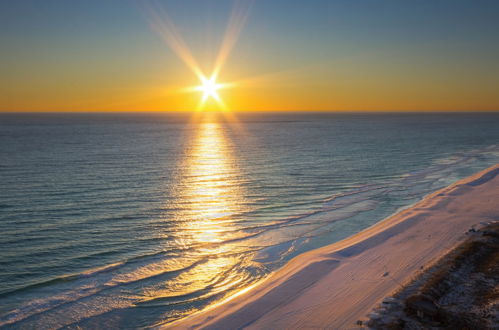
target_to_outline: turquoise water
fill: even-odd
[[[298,254],[345,238],[416,202],[429,193],[499,162],[499,114],[239,114],[237,123],[211,117],[195,121],[187,114],[0,114],[0,298],[0,325],[12,328],[133,328],[154,326],[175,320],[220,301],[274,271]]]

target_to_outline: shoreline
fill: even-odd
[[[209,329],[248,328],[269,329],[274,328],[355,328],[358,320],[365,321],[369,312],[385,298],[409,282],[462,242],[466,237],[465,232],[472,227],[491,220],[494,214],[496,220],[499,213],[499,206],[494,205],[494,199],[499,195],[499,163],[491,167],[426,196],[423,200],[346,239],[318,249],[309,251],[294,258],[281,268],[259,283],[212,307],[186,318],[164,325],[165,328],[173,327],[182,329],[203,328]]]

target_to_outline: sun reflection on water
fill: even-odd
[[[239,166],[236,145],[232,143],[231,135],[240,133],[238,125],[223,121],[217,121],[216,114],[206,113],[190,123],[187,129],[186,145],[182,159],[179,163],[177,185],[171,192],[173,199],[167,206],[170,210],[176,210],[165,218],[167,225],[163,234],[167,256],[160,259],[152,270],[149,264],[145,271],[160,272],[160,280],[147,286],[141,293],[141,306],[158,307],[159,314],[155,326],[161,326],[191,314],[199,310],[213,306],[247,288],[263,277],[267,272],[263,265],[253,260],[259,245],[253,231],[247,229],[247,220],[244,215],[252,211],[251,200],[244,186],[247,178]]]
[[[183,171],[185,171],[181,194],[184,211],[183,217],[187,224],[186,229],[191,236],[189,240],[193,243],[218,243],[225,239],[224,233],[231,229],[230,225],[233,215],[241,211],[244,200],[243,194],[239,186],[240,174],[233,153],[232,146],[226,136],[222,124],[215,122],[201,122],[199,126],[187,154]]]
[[[228,135],[228,124],[210,120],[208,116],[202,120],[192,123],[189,131],[193,133],[188,139],[188,143],[179,172],[179,183],[175,192],[176,200],[174,207],[178,210],[175,217],[175,229],[171,232],[174,236],[176,246],[180,248],[177,259],[183,263],[184,269],[173,277],[144,293],[144,301],[154,303],[165,299],[169,301],[178,299],[183,302],[198,301],[205,298],[207,303],[212,304],[243,289],[254,282],[261,275],[259,266],[253,262],[253,252],[238,240],[250,235],[242,229],[243,214],[248,208],[246,193],[242,185],[244,176],[239,167],[234,147]]]

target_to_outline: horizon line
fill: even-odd
[[[481,109],[473,110],[444,110],[436,109],[434,110],[231,110],[230,113],[492,113],[499,112],[499,109],[491,110],[485,110]],[[103,113],[182,113],[186,114],[193,113],[223,113],[227,111],[204,111],[198,112],[190,110],[0,110],[0,114],[35,114],[50,113],[54,114],[61,113],[90,113],[94,114]]]

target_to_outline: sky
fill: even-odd
[[[162,1],[102,0],[11,0],[0,2],[0,111],[192,111],[200,108],[202,93],[186,88],[200,84],[199,77],[182,60],[158,29],[158,21],[183,40],[183,49],[189,49],[200,71],[208,78],[212,73],[228,26],[235,22],[241,29],[232,35],[234,43],[217,76],[217,82],[231,84],[217,92],[228,110],[239,111],[499,111],[499,1],[495,0],[257,0],[250,1],[202,0],[168,0]],[[216,109],[218,103],[210,99],[205,109]]]

